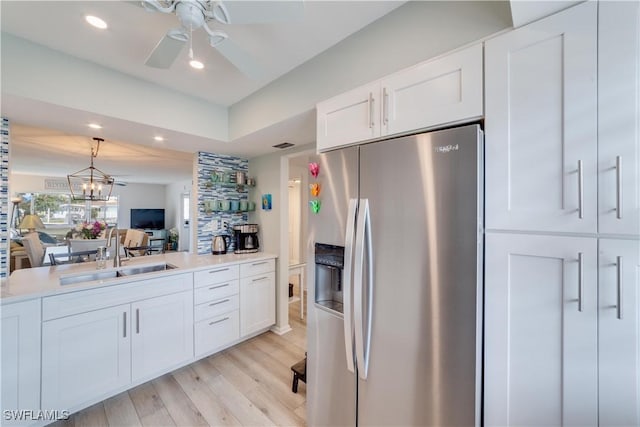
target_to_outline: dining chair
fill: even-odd
[[[26,234],[22,239],[22,242],[26,253],[32,268],[33,267],[39,267],[43,265],[44,258],[45,254],[45,249],[37,233],[35,232]]]
[[[123,246],[126,256],[137,256],[148,255],[150,252],[150,248],[148,245],[148,235],[144,231],[140,230],[132,229],[128,229],[126,233]]]
[[[81,251],[76,252],[60,253],[50,253],[49,257],[51,265],[57,265],[83,262],[90,261],[94,260],[97,252],[97,248],[93,250]]]

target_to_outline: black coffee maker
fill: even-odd
[[[234,225],[233,228],[235,247],[234,253],[251,253],[258,252],[259,247],[258,232],[258,224],[243,224],[239,225]]]

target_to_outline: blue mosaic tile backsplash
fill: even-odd
[[[224,230],[224,224],[232,225],[247,222],[248,216],[246,212],[224,212],[208,210],[205,205],[205,201],[222,200],[248,200],[248,190],[245,186],[244,191],[239,191],[235,186],[213,181],[211,177],[212,173],[232,173],[240,171],[248,174],[248,160],[236,157],[203,152],[198,152],[197,179],[198,192],[197,201],[197,254],[211,254],[211,243],[214,235],[221,234],[227,234],[231,237],[232,233]],[[232,253],[234,249],[234,242],[230,238],[231,244],[227,252]]]
[[[8,277],[8,213],[9,197],[8,193],[9,165],[9,119],[2,117],[0,127],[0,218],[0,279]]]

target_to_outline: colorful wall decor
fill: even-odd
[[[267,211],[272,209],[272,195],[270,194],[265,194],[263,195],[262,196],[262,209]]]

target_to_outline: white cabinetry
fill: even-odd
[[[193,295],[192,291],[187,291],[139,301],[131,304],[131,334],[132,338],[131,347],[132,380],[136,381],[152,377],[159,372],[193,359]]]
[[[486,229],[496,229],[595,233],[597,229],[597,106],[597,3],[588,2],[489,40],[485,44],[485,97],[486,209]]]
[[[485,424],[489,426],[526,425],[597,425],[598,388],[597,351],[598,340],[597,319],[597,239],[499,234],[486,235],[485,296]]]
[[[486,42],[486,165],[485,368],[485,425],[640,425],[640,102],[640,2],[586,2]],[[574,310],[582,298],[582,312]]]
[[[599,244],[599,357],[599,423],[604,426],[636,426],[640,424],[640,240],[600,239]]]
[[[116,286],[75,292],[43,299],[42,350],[42,404],[44,408],[74,409],[125,387],[133,382],[152,377],[193,359],[193,304],[192,275],[188,273],[123,284]]]
[[[0,309],[2,314],[1,345],[1,394],[2,410],[31,410],[36,411],[40,409],[40,329],[41,319],[40,299],[3,305]],[[17,420],[7,420],[3,411],[2,425],[17,425],[21,423]]]
[[[195,353],[196,357],[208,354],[229,346],[239,339],[239,266],[222,267],[196,272],[194,278],[194,298],[195,310],[194,314],[195,326]]]
[[[43,408],[68,409],[79,403],[98,397],[128,384],[131,380],[131,355],[130,306],[125,304],[43,322],[42,398]]]
[[[640,2],[610,2],[599,3],[598,30],[598,172],[599,232],[610,234],[640,235],[640,55]]]
[[[478,44],[422,63],[317,104],[317,151],[324,151],[359,142],[381,137],[411,132],[421,129],[459,122],[481,117],[483,112],[482,91],[482,45]]]
[[[275,264],[274,260],[265,260],[240,265],[240,335],[245,336],[264,329],[275,323]]]

